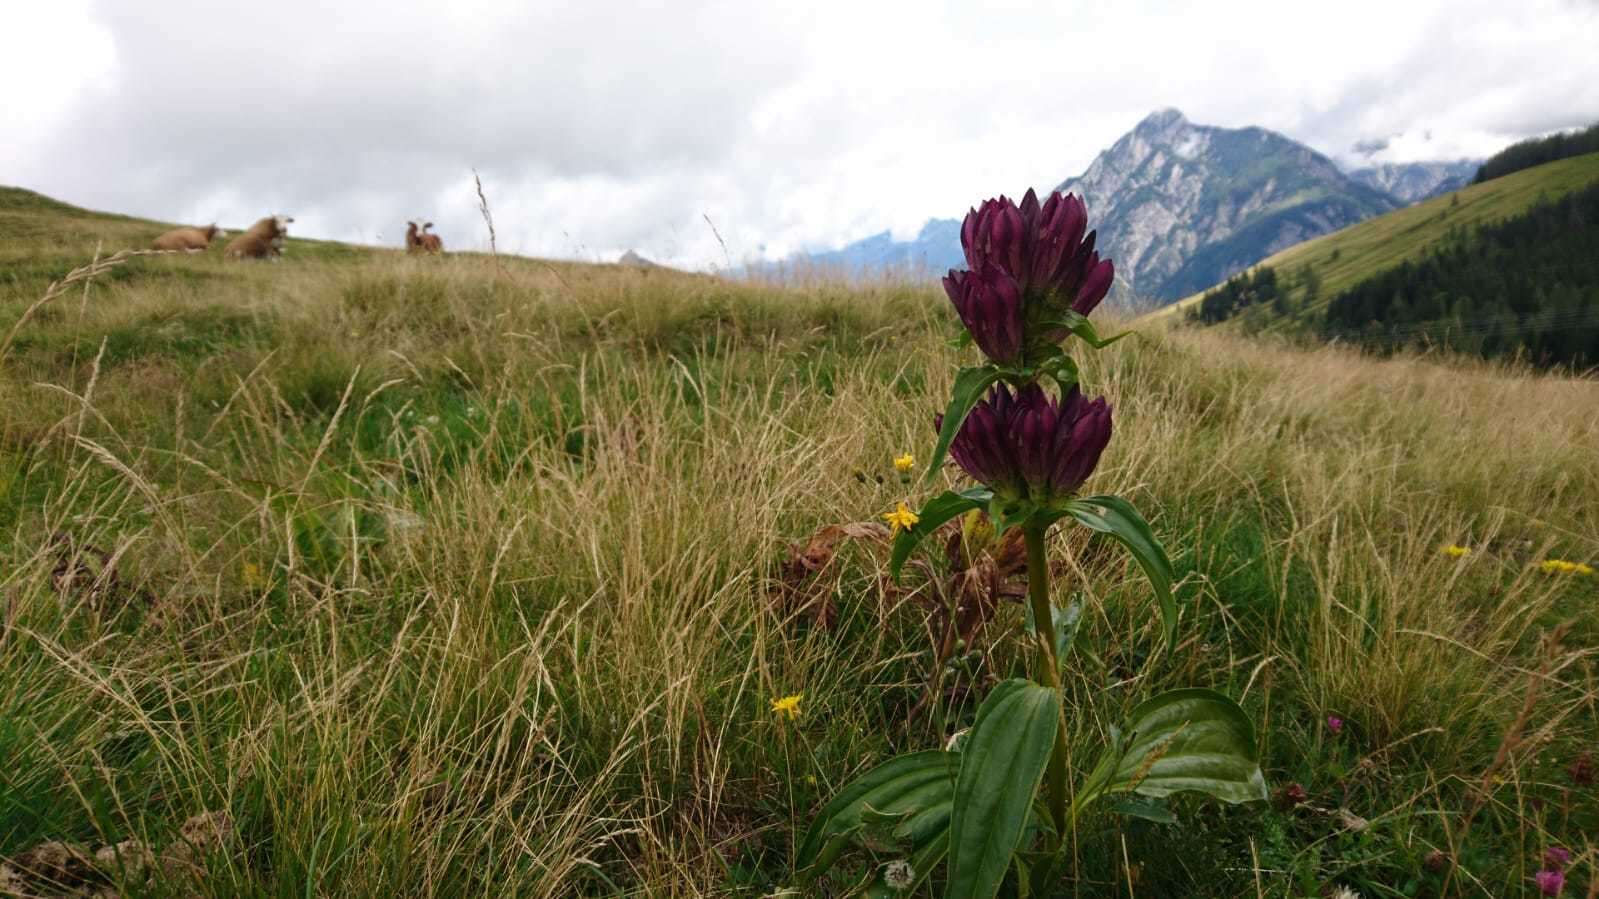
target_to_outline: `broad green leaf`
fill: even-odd
[[[1177,606],[1171,590],[1173,575],[1171,564],[1162,546],[1147,523],[1131,504],[1120,497],[1101,495],[1073,500],[1066,504],[1065,512],[1080,523],[1121,543],[1129,550],[1143,570],[1154,589],[1162,616],[1164,636],[1169,651],[1176,644]]]
[[[955,379],[950,401],[944,413],[937,443],[924,478],[931,480],[940,469],[949,447],[968,414],[981,398],[986,390],[1001,378],[1002,371],[993,365],[962,368]]]
[[[823,808],[807,832],[796,858],[796,868],[809,880],[825,872],[869,824],[899,819],[893,834],[910,842],[914,851],[926,848],[917,844],[918,839],[927,844],[942,838],[949,818],[959,755],[937,749],[893,757],[850,782]]]
[[[945,899],[991,899],[999,889],[1032,811],[1034,798],[1052,749],[1061,711],[1058,692],[1024,679],[1012,679],[999,684],[979,708],[971,734],[963,745],[949,838],[949,873]]]
[[[1166,692],[1137,706],[1128,725],[1131,737],[1103,791],[1107,793],[1130,792],[1159,799],[1180,791],[1199,791],[1231,803],[1267,799],[1267,788],[1260,768],[1253,724],[1238,704],[1224,695],[1208,689],[1194,688]]]
[[[992,492],[981,486],[959,491],[947,491],[928,501],[918,514],[918,523],[912,528],[898,532],[891,551],[890,568],[891,576],[897,581],[904,563],[917,544],[943,524],[968,511],[986,506],[992,498]]]
[[[908,860],[912,864],[913,877],[910,886],[903,890],[897,890],[888,886],[883,877],[884,868],[880,867],[875,877],[862,896],[884,896],[901,897],[911,895],[943,861],[947,853],[949,843],[948,834],[949,803],[945,803],[941,808],[943,816],[936,831],[915,849]]]

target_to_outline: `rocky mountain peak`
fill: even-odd
[[[1152,140],[1171,134],[1190,124],[1181,111],[1172,107],[1155,110],[1147,116],[1135,127],[1133,132]]]
[[[1398,204],[1386,193],[1350,179],[1326,157],[1282,135],[1259,128],[1232,129],[1192,124],[1179,110],[1168,108],[1151,113],[1092,162],[1082,176],[1065,180],[1056,189],[1081,195],[1099,229],[1099,247],[1116,262],[1117,272],[1138,295],[1169,300],[1217,282],[1276,250],[1394,208]]]

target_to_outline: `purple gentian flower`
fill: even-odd
[[[1555,869],[1564,869],[1569,862],[1571,854],[1567,848],[1557,846],[1546,848],[1543,858],[1546,866]]]
[[[1340,734],[1344,726],[1344,722],[1342,718],[1335,716],[1329,716],[1327,719],[1327,726],[1330,732],[1335,736]]]
[[[1534,876],[1534,880],[1543,896],[1553,897],[1559,896],[1563,890],[1565,879],[1564,873],[1558,870],[1547,869],[1537,872]]]
[[[1021,291],[1013,278],[1003,269],[994,265],[985,264],[970,271],[952,270],[942,283],[961,320],[980,349],[993,361],[1003,364],[1013,361],[1023,348],[1023,308]]]

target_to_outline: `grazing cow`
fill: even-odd
[[[430,222],[426,222],[419,237],[423,250],[431,254],[441,254],[443,250],[442,238],[436,234],[430,232],[429,230],[434,224]]]
[[[408,221],[405,236],[406,253],[413,254],[425,253],[432,254],[442,253],[443,247],[441,237],[428,231],[432,226],[432,222],[425,222],[420,225],[415,221]]]
[[[171,230],[157,237],[151,247],[156,250],[199,252],[206,250],[217,237],[224,233],[213,223],[203,228],[184,227]]]
[[[293,222],[294,218],[281,215],[275,215],[260,220],[229,242],[225,249],[225,257],[237,259],[252,258],[259,259],[270,258],[275,259],[281,256],[285,239],[287,235],[287,225]]]

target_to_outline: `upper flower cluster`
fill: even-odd
[[[1087,209],[1076,195],[1052,193],[1042,205],[1030,189],[1019,205],[1003,196],[985,201],[979,209],[970,210],[962,225],[961,240],[969,270],[953,270],[942,282],[958,314],[980,349],[999,365],[1020,362],[1029,346],[1059,343],[1069,331],[1062,323],[1068,311],[1087,316],[1107,294],[1114,278],[1114,266],[1094,249],[1096,232],[1086,232]]]

